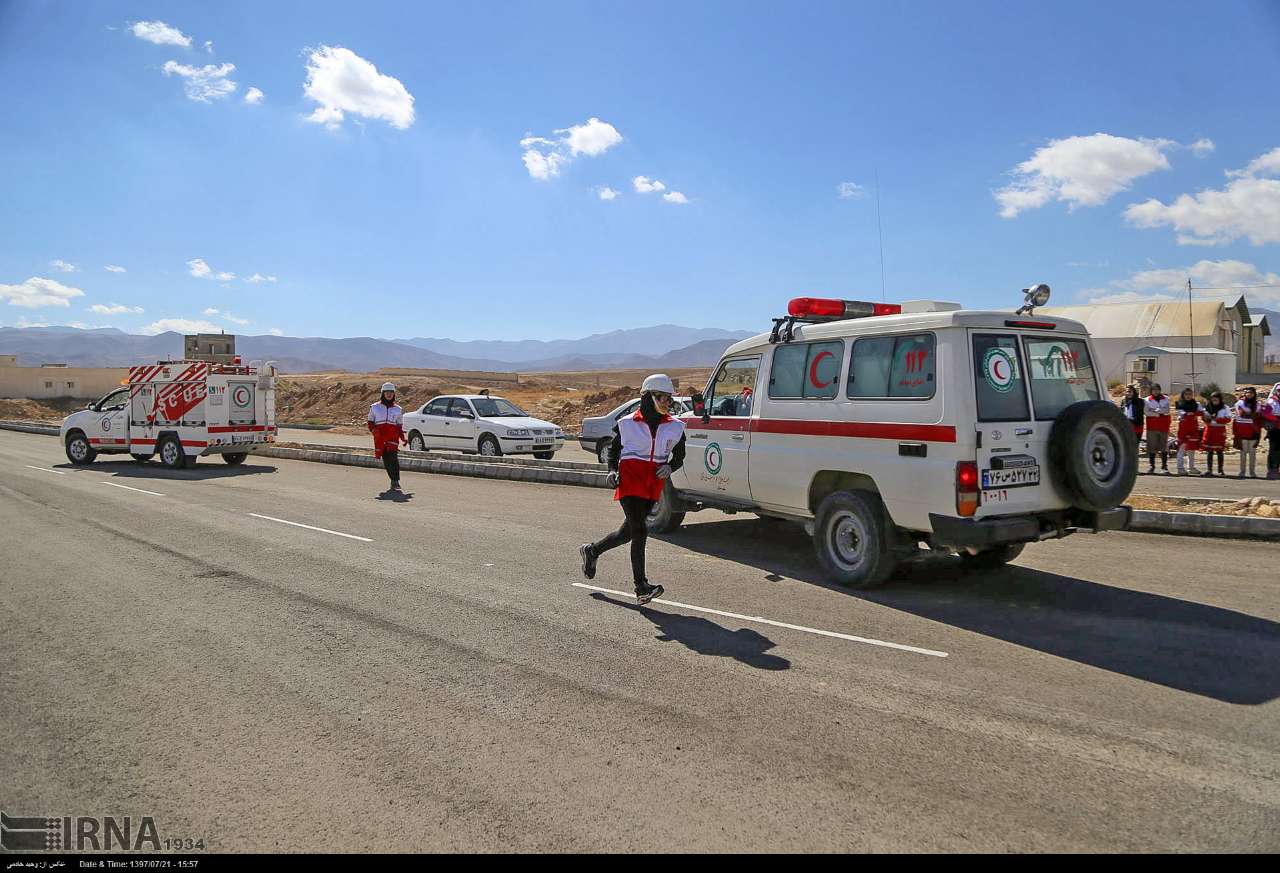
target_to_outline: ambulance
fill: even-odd
[[[831,579],[861,589],[885,583],[900,562],[927,550],[957,554],[972,568],[995,568],[1017,557],[1026,544],[1078,533],[1122,529],[1130,521],[1127,499],[1137,473],[1137,447],[1130,426],[1107,394],[1086,327],[1074,320],[1033,314],[1049,300],[1049,286],[1035,285],[1017,311],[965,311],[956,304],[929,301],[883,304],[820,298],[795,298],[767,333],[738,342],[725,352],[691,414],[685,415],[687,460],[671,479],[648,521],[651,531],[678,529],[687,512],[711,509],[800,522],[813,537],[817,560]]]
[[[154,365],[131,366],[127,384],[66,418],[60,428],[68,460],[77,465],[92,463],[99,454],[129,454],[140,463],[157,455],[163,465],[175,470],[194,463],[201,456],[220,456],[229,466],[242,464],[250,452],[276,440],[275,397],[277,374],[275,362],[240,364],[238,357],[233,365],[194,360],[160,361]]]

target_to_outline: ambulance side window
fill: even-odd
[[[708,413],[713,416],[750,417],[753,403],[753,393],[757,377],[760,358],[751,358],[726,361],[716,374],[706,405]]]
[[[851,399],[879,399],[888,398],[927,399],[934,396],[936,384],[936,341],[933,333],[896,336],[859,338],[854,344],[850,363],[847,396]]]
[[[796,343],[777,346],[774,351],[769,384],[769,398],[774,399],[834,399],[837,395],[840,370],[843,362],[844,346],[841,341],[811,343]]]

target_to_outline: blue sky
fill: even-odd
[[[1048,281],[1059,303],[1170,293],[1190,272],[1198,285],[1280,284],[1280,5],[1273,2],[1008,4],[980,3],[241,3],[0,1],[0,324],[106,324],[134,332],[199,320],[241,332],[291,335],[548,339],[661,323],[759,330],[798,293],[880,299],[881,279],[874,188],[879,177],[888,299],[948,298],[972,306],[1011,306],[1026,283]],[[1249,299],[1280,306],[1280,287],[1253,289]]]

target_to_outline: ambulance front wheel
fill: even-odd
[[[163,438],[158,448],[158,454],[163,465],[170,469],[183,469],[187,464],[186,455],[177,437],[168,436]]]
[[[819,564],[833,580],[842,585],[857,589],[868,589],[885,584],[897,564],[890,542],[889,521],[878,496],[864,492],[842,491],[829,494],[818,506],[814,527],[814,547]]]
[[[233,466],[238,466],[244,463],[248,456],[248,453],[224,453],[222,456],[223,461],[227,464]]]
[[[91,446],[83,432],[73,431],[67,435],[65,447],[66,454],[71,463],[77,465],[83,465],[91,463],[96,459],[97,453]]]
[[[651,533],[668,533],[676,530],[682,525],[686,515],[685,511],[675,511],[676,499],[668,479],[660,498],[655,504],[646,520],[646,526]]]

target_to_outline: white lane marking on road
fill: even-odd
[[[104,482],[102,484],[133,491],[154,496],[165,496],[163,493],[156,492],[137,488],[112,482]]]
[[[664,605],[783,628],[860,643],[941,658],[949,657],[948,653],[929,649],[809,627],[767,619],[762,617],[745,615],[682,603],[664,598],[650,601],[649,606]],[[634,594],[575,582],[574,587],[598,591],[632,599]]]
[[[251,516],[284,524],[339,536],[364,542],[372,542],[372,539],[351,534],[340,532],[282,519],[255,513],[247,513]]]
[[[23,465],[29,468],[57,474],[58,475],[65,475],[65,471],[60,471],[42,467],[30,465]]]

